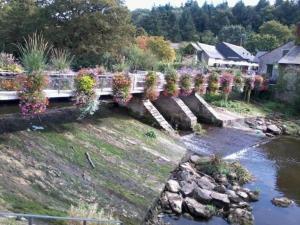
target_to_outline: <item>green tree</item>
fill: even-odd
[[[238,45],[242,45],[243,44],[246,37],[246,32],[245,28],[239,25],[229,25],[231,26],[226,26],[222,28],[220,32],[218,37],[220,41],[223,41]]]
[[[184,10],[181,16],[179,23],[180,27],[181,35],[183,39],[183,40],[187,41],[191,41],[197,39],[196,34],[197,34],[194,22],[190,13],[188,10]]]
[[[280,44],[277,38],[274,36],[267,34],[264,35],[253,33],[248,37],[246,44],[246,47],[250,52],[255,53],[258,51],[270,51],[278,47]]]
[[[265,23],[259,28],[260,34],[265,35],[270,35],[276,37],[281,44],[286,42],[292,39],[293,35],[292,32],[288,26],[284,25],[277,21],[273,20]]]
[[[200,40],[201,42],[206,44],[213,45],[217,44],[218,41],[216,36],[209,30],[207,30],[205,31],[201,33],[200,33],[199,37],[200,35]]]
[[[158,57],[161,61],[168,62],[172,62],[175,60],[176,56],[176,54],[174,50],[170,45],[169,42],[165,41],[163,37],[151,37],[148,42],[148,47],[151,52]]]

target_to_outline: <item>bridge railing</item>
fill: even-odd
[[[14,213],[0,212],[0,217],[8,219],[25,218],[27,219],[28,223],[28,225],[31,225],[38,224],[33,222],[37,221],[45,221],[49,222],[58,221],[67,221],[72,222],[70,221],[82,223],[82,225],[94,224],[101,225],[122,225],[124,224],[120,221],[116,220],[102,220],[89,218],[69,217],[64,217],[50,216],[44,215],[26,214]]]

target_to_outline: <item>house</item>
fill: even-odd
[[[295,47],[295,42],[291,41],[271,51],[261,55],[257,57],[257,61],[259,65],[258,73],[262,74],[263,75],[271,81],[276,83],[279,73],[279,69],[278,64],[281,59],[287,54],[289,53],[291,49]]]
[[[210,67],[224,67],[231,68],[233,67],[242,69],[244,71],[249,71],[258,69],[258,64],[254,62],[255,57],[248,51],[243,47],[224,42],[217,44],[216,46],[204,44],[202,43],[196,42],[189,44],[194,48],[195,52],[195,59],[199,62],[205,63]]]

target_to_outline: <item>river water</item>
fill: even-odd
[[[256,225],[300,225],[300,139],[285,137],[281,137],[277,139],[267,140],[259,133],[251,133],[240,130],[228,128],[223,129],[217,128],[209,128],[206,134],[201,137],[193,135],[184,136],[183,141],[190,150],[203,155],[217,154],[227,160],[238,160],[254,175],[255,180],[245,186],[253,190],[259,190],[261,194],[259,201],[252,204]],[[207,221],[193,221],[183,218],[174,218],[167,216],[163,219],[173,225],[199,225],[203,224],[212,225],[226,225],[227,223],[221,218],[215,217],[211,220]],[[271,198],[285,196],[295,201],[295,205],[289,208],[279,208],[272,205]]]

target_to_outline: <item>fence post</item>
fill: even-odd
[[[83,225],[87,225],[87,221],[83,221]]]

